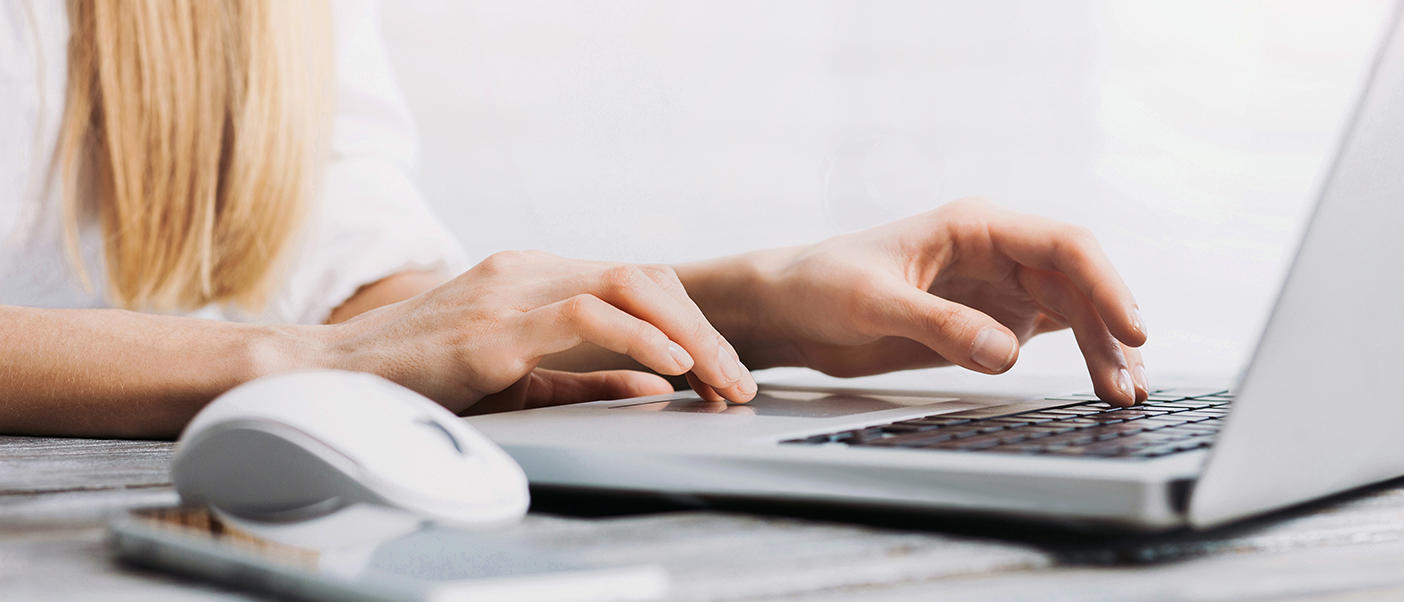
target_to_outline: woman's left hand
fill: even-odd
[[[730,286],[716,287],[688,287],[714,322],[738,324],[735,329],[722,328],[752,368],[788,365],[810,367],[834,376],[857,376],[905,369],[952,364],[990,374],[1005,372],[1015,363],[1021,343],[1038,334],[1071,327],[1085,359],[1099,398],[1123,406],[1145,400],[1149,390],[1139,348],[1147,339],[1135,299],[1087,229],[998,208],[983,201],[963,200],[884,226],[832,238],[812,246],[756,252],[714,267],[747,274]],[[700,265],[680,268],[680,272],[719,273]]]

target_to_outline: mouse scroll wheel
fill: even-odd
[[[447,440],[460,454],[467,455],[463,446],[447,427],[430,417],[421,417],[417,422],[431,428],[429,429],[437,433]]]

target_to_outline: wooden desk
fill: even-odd
[[[1147,539],[1078,536],[1018,526],[958,521],[918,521],[921,528],[884,526],[846,521],[718,511],[681,511],[601,517],[574,517],[534,512],[516,529],[572,553],[605,561],[658,561],[671,570],[675,599],[913,600],[918,599],[1217,599],[1319,597],[1355,600],[1404,597],[1404,480],[1341,498],[1216,533]],[[105,546],[103,517],[127,507],[175,502],[166,474],[172,444],[158,442],[0,437],[0,600],[80,598],[131,599],[247,598],[246,594],[115,564]],[[866,517],[902,525],[914,524],[905,518]],[[552,509],[570,504],[553,499]]]

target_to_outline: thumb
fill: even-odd
[[[531,382],[524,393],[523,404],[525,408],[541,407],[602,400],[617,399],[671,393],[675,390],[667,380],[655,374],[630,370],[615,370],[580,373],[538,369],[533,371]]]
[[[1018,340],[1010,330],[988,315],[978,310],[941,298],[904,282],[891,288],[892,293],[884,296],[875,311],[876,324],[882,335],[906,337],[922,343],[952,363],[983,373],[996,374],[1007,371],[1016,361],[1019,348]]]

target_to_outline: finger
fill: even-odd
[[[592,295],[582,294],[526,312],[523,316],[521,344],[526,347],[528,356],[534,359],[573,348],[585,341],[634,359],[645,366],[662,374],[677,375],[685,373],[693,367],[694,362],[687,352],[656,327]]]
[[[1060,273],[1021,267],[1018,276],[1020,283],[1036,300],[1059,314],[1070,326],[1085,359],[1097,396],[1105,401],[1119,405],[1135,404],[1137,398],[1123,345],[1111,334],[1090,302],[1065,276]]]
[[[722,414],[728,409],[729,405],[725,400],[717,401],[704,401],[690,405],[687,411],[695,413],[708,414]]]
[[[671,393],[673,389],[667,380],[655,374],[630,370],[616,370],[579,373],[539,369],[532,372],[536,378],[524,395],[524,404],[526,408],[542,407],[602,400],[623,399]]]
[[[645,274],[678,302],[695,309],[697,315],[705,317],[687,292],[674,270],[667,266],[647,266],[640,266]],[[689,378],[689,382],[693,385],[694,391],[699,391],[698,385],[705,389],[706,393],[715,397],[719,400],[724,399],[712,386],[703,384],[697,378]],[[731,396],[737,403],[744,403],[754,397],[754,392],[748,395],[745,391],[733,390]],[[732,344],[718,333],[721,341],[731,352],[734,357],[740,362],[739,355]],[[755,385],[754,377],[742,362],[743,380],[749,380],[750,384]],[[738,383],[732,387],[738,389],[745,385]]]
[[[734,349],[710,323],[694,302],[683,293],[681,297],[658,283],[655,278],[676,281],[676,275],[666,266],[639,266],[625,265],[605,270],[599,277],[596,294],[609,303],[655,326],[689,353],[696,360],[692,370],[701,380],[732,401],[743,402],[753,398],[757,387],[753,377],[740,361]]]
[[[1080,292],[1092,301],[1098,314],[1114,336],[1125,344],[1136,347],[1145,343],[1147,334],[1134,297],[1093,236],[1086,229],[1031,215],[1019,215],[1013,219],[992,221],[988,223],[991,239],[996,248],[1020,264],[1042,270],[1059,272],[1067,276]]]
[[[460,415],[478,415],[520,410],[525,408],[524,401],[526,393],[535,378],[533,370],[522,376],[509,386],[498,392],[486,395],[464,410]]]
[[[1148,398],[1150,389],[1149,388],[1143,359],[1140,350],[1122,344],[1123,355],[1125,356],[1136,392],[1136,399],[1137,403],[1145,402]]]
[[[725,398],[709,385],[703,382],[694,373],[687,373],[686,378],[692,389],[701,399],[710,402],[724,402]]]
[[[503,391],[486,396],[466,410],[465,415],[477,415],[607,399],[621,399],[668,393],[673,389],[659,376],[643,372],[624,370],[576,373],[543,369],[536,369]]]
[[[1010,330],[983,312],[942,298],[899,281],[879,285],[887,292],[873,297],[878,302],[859,311],[866,313],[858,320],[869,322],[878,335],[906,337],[920,342],[953,363],[980,372],[995,374],[1005,372],[1016,362],[1019,346],[1016,337]]]

